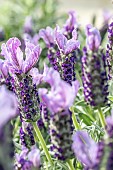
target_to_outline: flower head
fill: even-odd
[[[23,151],[19,154],[16,154],[16,162],[15,167],[17,168],[21,168],[23,170],[27,170],[25,169],[32,170],[34,168],[39,168],[40,164],[40,153],[38,149],[37,150],[36,146],[32,146],[30,152],[27,148],[23,147],[22,150]]]
[[[46,76],[44,80],[50,84],[51,88],[51,89],[48,93],[48,90],[44,88],[40,89],[39,88],[39,93],[42,99],[45,103],[52,113],[56,113],[61,111],[64,110],[68,109],[72,104],[76,95],[77,91],[78,91],[79,83],[77,80],[74,84],[73,82],[73,86],[71,86],[67,83],[61,79],[58,72],[52,68],[51,67],[48,71]]]
[[[60,30],[60,29],[57,25],[55,32],[55,39],[59,49],[63,54],[68,55],[69,54],[80,47],[80,42],[77,40],[75,39],[78,38],[73,36],[77,36],[77,34],[75,34],[75,29],[73,34],[72,32],[72,36],[73,35],[72,39],[68,40],[67,39]]]
[[[67,19],[65,24],[64,25],[62,29],[63,34],[68,38],[72,36],[72,34],[71,34],[74,29],[78,27],[77,16],[76,12],[74,11],[69,11],[68,15],[69,13],[69,18]]]
[[[87,46],[90,50],[95,51],[97,51],[100,45],[101,41],[101,37],[99,32],[98,29],[97,29],[91,25],[90,24],[86,26],[86,36],[87,36],[86,40]]]
[[[72,148],[75,154],[80,161],[84,164],[86,164],[84,165],[91,168],[95,165],[96,161],[97,153],[98,149],[98,145],[91,139],[85,131],[77,131],[73,136],[73,143]]]
[[[21,43],[19,39],[15,37],[14,38],[10,38],[7,42],[2,44],[1,49],[2,49],[1,53],[5,58],[7,61],[9,69],[12,73],[18,73],[16,74],[26,73],[31,70],[31,68],[35,65],[39,58],[40,52],[41,54],[41,49],[39,45],[35,46],[35,45],[29,42],[26,42],[26,46],[25,51],[26,58],[24,61],[23,57],[23,53],[20,48]]]
[[[45,42],[48,48],[49,47],[50,47],[54,45],[55,44],[54,37],[54,30],[50,27],[49,26],[45,28],[47,29],[41,29],[39,32],[40,39],[41,37]]]

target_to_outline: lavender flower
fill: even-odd
[[[58,72],[51,68],[49,68],[44,80],[51,85],[51,89],[48,93],[48,90],[43,88],[41,89],[39,89],[39,94],[42,100],[46,105],[50,111],[51,112],[50,119],[50,132],[51,142],[52,144],[51,149],[53,152],[56,158],[61,159],[59,160],[64,160],[70,157],[72,157],[73,154],[71,150],[71,136],[72,124],[71,113],[69,110],[69,108],[72,104],[76,95],[79,86],[77,81],[73,83],[73,86],[71,86],[62,80],[61,79]]]
[[[88,49],[93,51],[97,51],[100,45],[101,41],[100,33],[99,33],[98,29],[97,29],[91,25],[89,25],[91,24],[87,25],[86,30],[86,37],[87,35],[86,41],[87,47]]]
[[[16,116],[17,116],[17,106],[18,106],[16,98],[13,93],[8,90],[7,90],[5,86],[1,86],[0,89],[0,113],[1,111],[0,118],[0,131],[4,125],[9,121]]]
[[[39,116],[38,113],[39,109],[37,106],[37,101],[39,105],[39,100],[37,88],[35,84],[33,84],[32,79],[28,72],[30,71],[37,61],[41,52],[41,48],[40,47],[28,42],[26,42],[26,47],[25,52],[26,58],[24,61],[23,57],[23,53],[19,47],[21,44],[21,42],[16,38],[12,38],[8,40],[7,43],[2,45],[2,53],[7,61],[9,69],[9,73],[10,72],[13,74],[11,82],[15,93],[17,96],[19,103],[19,110],[21,117],[21,121],[22,119],[25,120],[35,121],[37,120]]]
[[[76,77],[75,76],[75,68],[76,54],[76,50],[79,48],[80,44],[78,40],[77,41],[77,37],[76,30],[73,30],[72,35],[73,35],[72,39],[68,40],[67,39],[62,33],[59,28],[58,25],[55,31],[55,35],[56,43],[58,46],[60,53],[60,57],[59,61],[61,68],[60,73],[61,71],[61,75],[64,80],[70,84],[72,84],[72,81],[75,81]]]
[[[83,131],[77,131],[73,136],[73,143],[72,148],[75,154],[79,161],[80,160],[84,166],[84,169],[91,170],[89,169],[96,170],[99,168],[99,164],[101,160],[104,150],[104,144],[105,143],[101,142],[97,144],[88,136],[87,132]]]
[[[24,28],[23,26],[24,32],[25,33],[32,35],[33,33],[33,24],[32,17],[31,16],[27,16],[25,19]]]
[[[14,37],[16,38],[10,38],[5,45],[5,43],[2,44],[1,49],[2,49],[1,54],[4,56],[8,63],[9,68],[11,72],[17,74],[26,73],[31,70],[31,68],[35,65],[39,58],[39,56],[41,52],[41,49],[38,44],[36,47],[34,44],[27,42],[26,43],[26,47],[25,52],[26,58],[24,61],[23,57],[23,53],[20,48],[21,43],[18,38]]]
[[[87,102],[92,106],[102,106],[109,100],[107,99],[108,93],[108,84],[107,79],[108,81],[106,70],[106,58],[102,49],[99,49],[100,40],[100,36],[98,30],[97,32],[96,28],[92,28],[92,27],[88,25],[87,30],[87,49],[86,46],[83,50],[82,65],[82,77],[84,89],[84,94],[86,102]]]
[[[41,29],[39,32],[40,39],[41,37],[44,41],[46,45],[48,50],[47,51],[47,56],[49,60],[51,65],[52,65],[54,69],[59,70],[59,68],[58,59],[56,54],[57,48],[56,49],[55,39],[54,30],[50,27],[46,27],[46,29]]]
[[[13,93],[8,90],[7,89],[5,86],[1,86],[0,89],[0,166],[4,169],[12,170],[12,166],[13,160],[14,150],[12,138],[12,130],[13,130],[11,125],[9,121],[18,115],[17,108],[18,106],[16,98]],[[5,161],[4,159],[5,157]]]
[[[32,170],[34,168],[38,168],[39,170],[40,166],[40,153],[38,149],[37,150],[36,146],[32,146],[30,151],[26,148],[25,147],[23,148],[21,153],[19,154],[21,155],[17,154],[16,153],[16,157],[15,170],[21,170],[19,169],[23,170],[27,170],[25,169],[30,170]]]
[[[77,16],[76,12],[74,11],[69,11],[68,15],[69,13],[69,17],[63,27],[62,31],[65,36],[69,39],[72,37],[72,33],[74,29],[78,27]]]
[[[39,34],[40,38],[41,38],[45,41],[46,45],[48,48],[54,46],[55,43],[54,38],[54,31],[51,27],[47,26],[49,27],[46,27],[46,29],[41,29],[39,32]]]

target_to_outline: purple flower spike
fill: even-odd
[[[80,161],[84,164],[86,164],[84,165],[91,168],[95,165],[96,161],[96,158],[98,149],[98,145],[91,139],[85,131],[77,131],[73,136],[73,143],[72,148],[75,154]]]
[[[26,47],[25,51],[26,57],[25,61],[23,58],[23,53],[20,48],[21,43],[18,38],[14,37],[15,38],[11,38],[6,42],[8,43],[4,44],[6,43],[2,44],[1,50],[2,49],[1,53],[5,58],[7,61],[10,72],[19,74],[24,73],[26,73],[31,70],[31,68],[35,65],[39,58],[39,56],[41,52],[41,49],[38,44],[36,47],[34,44],[27,42],[26,43]]]
[[[48,71],[47,77],[46,79],[49,84],[50,82],[51,87],[51,91],[48,92],[46,88],[39,89],[39,93],[43,101],[47,106],[52,113],[56,113],[61,111],[63,110],[67,110],[72,104],[74,100],[75,96],[78,93],[74,91],[78,91],[78,87],[76,85],[77,89],[75,90],[74,88],[64,81],[60,79],[59,78],[57,71],[53,70],[55,69],[50,68],[50,71]],[[57,75],[55,76],[50,76],[52,75]],[[79,82],[75,82],[78,84],[79,84]],[[57,76],[58,78],[58,83],[57,80]]]
[[[17,110],[18,106],[16,98],[13,93],[7,90],[5,86],[1,86],[0,89],[0,129],[10,120],[16,116],[17,116],[17,112],[18,114]]]
[[[49,27],[46,27],[46,29],[41,29],[39,32],[40,39],[41,37],[45,42],[48,48],[49,47],[50,47],[54,45],[55,44],[54,39],[54,31],[51,27],[47,26]]]
[[[86,26],[86,33],[87,39],[86,40],[87,46],[90,50],[95,51],[97,51],[100,45],[101,41],[101,37],[99,32],[98,29],[97,29],[91,25],[90,24]]]
[[[75,29],[73,35],[74,37],[72,39],[68,40],[67,39],[60,30],[58,26],[57,25],[55,32],[55,39],[60,51],[64,54],[67,55],[69,54],[80,47],[80,43],[77,39],[76,41],[75,34]]]

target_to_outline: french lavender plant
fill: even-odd
[[[80,46],[80,42],[77,39],[77,33],[75,29],[73,30],[72,35],[72,39],[68,40],[63,34],[58,26],[57,25],[55,32],[55,40],[59,50],[59,59],[60,57],[59,61],[60,67],[60,74],[63,80],[70,84],[71,85],[72,85],[72,81],[75,81],[76,79],[75,67],[76,59],[76,54],[77,48],[78,50]]]
[[[3,170],[7,170],[5,169],[12,170],[13,168],[13,160],[14,154],[13,137],[13,128],[10,122],[12,119],[18,115],[17,108],[18,108],[18,104],[15,95],[11,92],[4,86],[4,85],[0,87],[0,169]]]
[[[2,51],[1,54],[4,55],[5,59],[6,59],[9,70],[12,76],[12,85],[15,93],[16,93],[19,103],[19,109],[21,116],[21,117],[23,120],[36,121],[37,119],[38,111],[37,102],[39,102],[38,93],[36,86],[32,84],[32,79],[30,75],[29,76],[29,72],[36,63],[38,61],[40,53],[41,53],[41,49],[38,44],[36,47],[34,44],[27,42],[26,43],[26,47],[25,52],[26,58],[24,61],[23,56],[24,58],[23,53],[20,48],[21,42],[16,38],[11,38],[5,43],[7,44],[2,44],[2,48],[1,46]]]
[[[28,121],[28,122],[37,121],[37,120],[39,116],[39,108],[38,104],[40,103],[38,95],[38,91],[36,85],[32,83],[32,78],[29,74],[29,72],[38,60],[41,52],[41,49],[38,44],[36,47],[34,44],[27,42],[26,43],[26,47],[25,52],[26,58],[24,61],[23,57],[23,53],[20,48],[21,42],[16,38],[11,38],[5,43],[7,44],[2,44],[2,56],[3,54],[5,58],[9,69],[10,74],[12,77],[11,81],[13,88],[14,93],[17,95],[19,107],[19,110],[21,122]],[[26,146],[29,147],[28,144],[34,145],[34,140],[32,124],[30,122],[27,128],[26,126],[26,129],[22,127],[20,129],[20,138],[22,141],[21,143]]]
[[[103,49],[100,48],[101,40],[100,34],[98,30],[91,25],[87,25],[86,30],[86,48],[85,46],[83,50],[82,65],[82,77],[84,89],[84,94],[86,102],[90,104],[91,106],[96,107],[99,109],[101,108],[99,107],[105,106],[105,105],[108,101],[108,79],[106,71],[106,57],[105,57]],[[103,126],[105,126],[105,122],[101,112],[101,122]]]
[[[73,82],[73,86],[71,86],[61,79],[59,73],[52,68],[48,68],[48,70],[46,76],[42,79],[49,84],[51,88],[49,92],[46,88],[40,88],[39,90],[39,94],[42,100],[46,105],[50,111],[51,112],[50,119],[50,127],[49,125],[50,130],[49,130],[51,141],[51,150],[52,150],[55,157],[60,160],[65,160],[70,158],[73,156],[73,152],[71,150],[71,146],[72,142],[71,138],[72,134],[72,117],[71,119],[72,114],[69,108],[73,103],[75,97],[77,93],[79,86],[79,85],[78,81]]]

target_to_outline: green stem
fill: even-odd
[[[49,164],[54,165],[52,159],[46,146],[46,144],[40,131],[36,123],[37,122],[32,122],[32,124],[37,135],[39,140],[38,143],[40,141],[43,149],[47,158],[47,160],[51,163]]]
[[[68,163],[69,170],[75,170],[74,166],[73,165],[71,160],[67,160],[67,165]]]
[[[76,118],[76,115],[74,114],[74,110],[72,106],[70,109],[72,112],[72,117],[73,123],[75,127],[76,130],[80,130],[81,128]]]
[[[76,75],[78,81],[79,81],[81,88],[83,86],[82,81],[82,80],[78,71],[79,70],[76,70]]]
[[[106,125],[105,118],[100,107],[99,106],[98,111],[99,118],[103,128],[105,128]]]

